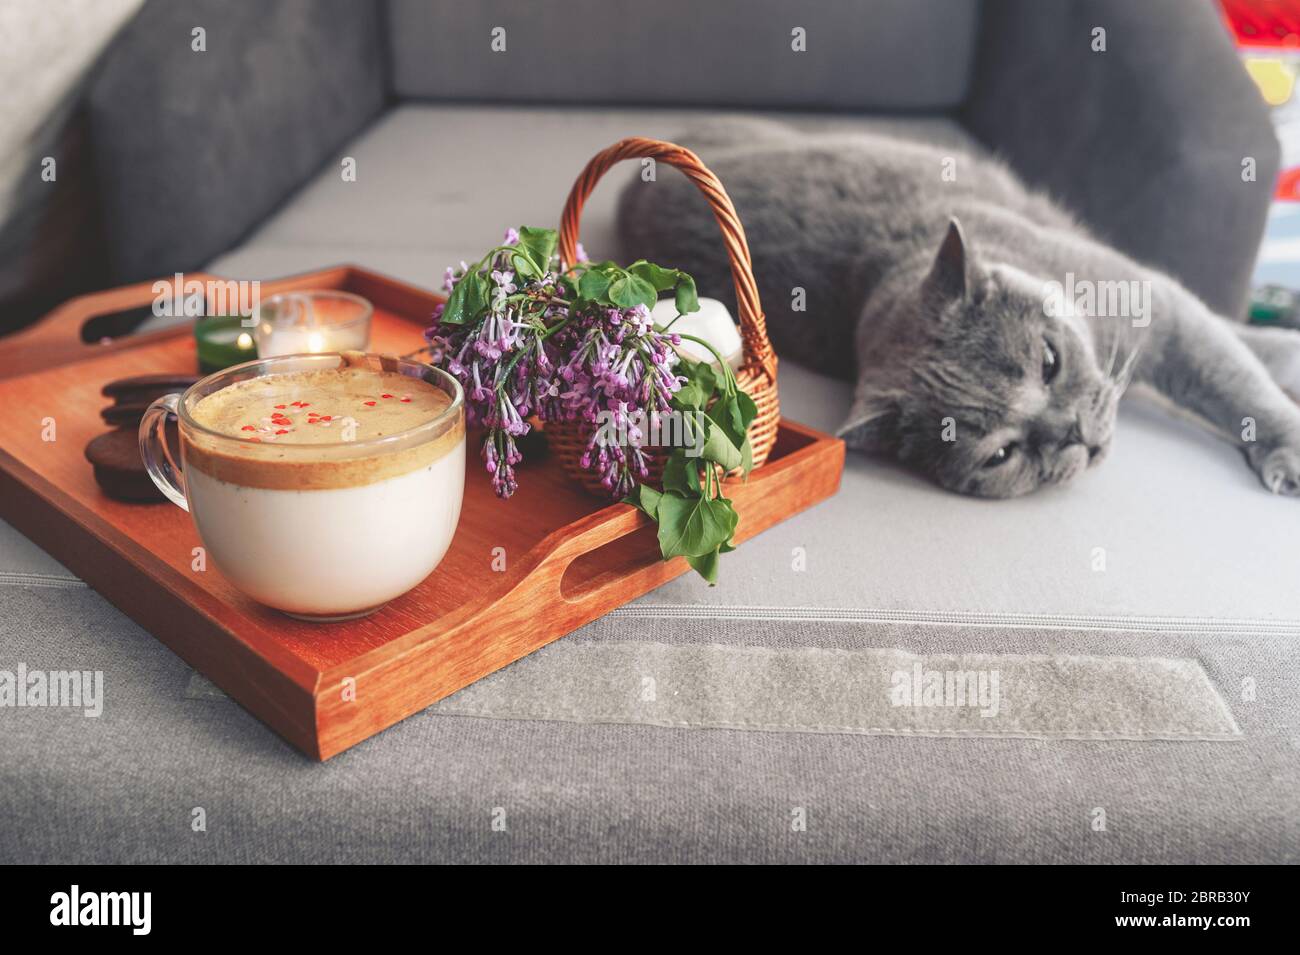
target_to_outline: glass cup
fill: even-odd
[[[271,389],[276,375],[340,367],[345,361],[338,353],[257,359],[205,377],[182,393],[169,394],[153,402],[142,419],[139,432],[140,454],[152,479],[166,497],[190,513],[209,558],[235,587],[262,603],[303,620],[334,621],[364,616],[417,585],[436,567],[446,553],[458,523],[465,478],[465,426],[463,390],[454,377],[423,362],[365,354],[364,367],[398,373],[427,382],[450,396],[451,404],[432,419],[407,430],[371,439],[308,444],[259,444],[209,429],[195,421],[192,411],[201,399],[237,382],[266,378]],[[179,468],[166,445],[164,426],[172,414],[178,419],[181,451]]]

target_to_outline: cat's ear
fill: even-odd
[[[895,396],[887,392],[874,391],[860,382],[849,414],[844,423],[836,432],[837,436],[843,438],[849,448],[870,453],[892,453],[897,443],[898,404]]]
[[[930,271],[923,284],[923,290],[928,298],[941,302],[964,299],[968,296],[975,283],[974,267],[960,222],[954,216],[950,221]]]

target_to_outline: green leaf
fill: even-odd
[[[468,285],[463,279],[454,286],[448,296],[440,321],[444,324],[458,325],[465,323],[465,301]]]
[[[511,264],[518,275],[526,279],[539,278],[542,272],[527,253],[521,250],[516,252],[512,255]]]
[[[709,500],[699,497],[683,497],[673,492],[665,492],[661,497],[657,511],[659,523],[658,537],[662,554],[666,558],[676,556],[701,557],[713,551],[729,540],[734,529],[736,516],[730,502],[721,499]]]
[[[475,322],[488,303],[489,292],[487,286],[487,279],[479,273],[475,272],[463,276],[454,287],[448,298],[441,321],[447,324],[462,324]]]
[[[612,304],[621,307],[631,307],[636,304],[636,298],[630,283],[631,276],[623,275],[613,279],[609,287],[608,294]]]
[[[694,279],[687,273],[678,273],[679,281],[675,289],[675,302],[678,312],[683,314],[696,311],[700,309]]]
[[[683,410],[704,410],[712,399],[717,386],[717,378],[711,366],[704,362],[697,362],[683,358],[677,369],[687,380],[674,395],[673,404]]]
[[[556,231],[551,229],[544,229],[522,226],[519,230],[519,247],[526,250],[529,257],[540,269],[538,276],[548,270],[557,246],[558,238]]]
[[[745,392],[737,389],[735,396],[741,412],[741,422],[743,429],[747,430],[756,418],[758,411],[756,404]]]
[[[647,282],[658,292],[674,288],[680,280],[683,274],[676,270],[666,269],[642,259],[629,266],[627,271],[641,278]]]
[[[724,429],[710,419],[706,429],[705,443],[701,456],[704,460],[717,462],[726,472],[739,467],[743,464],[743,458],[740,450],[727,435]]]
[[[712,586],[716,586],[718,578],[719,550],[715,550],[707,554],[699,556],[690,556],[686,558],[691,567]]]
[[[582,298],[590,301],[604,304],[609,302],[607,295],[611,282],[610,277],[605,273],[594,267],[585,271],[581,276],[578,282],[578,291]]]
[[[745,429],[742,419],[741,411],[734,396],[725,396],[720,398],[711,405],[706,413],[710,420],[721,428],[734,445],[738,447],[744,442]]]
[[[624,499],[624,503],[632,504],[653,519],[657,519],[657,513],[660,500],[663,495],[652,487],[643,484],[638,486]]]
[[[700,463],[698,458],[689,458],[684,449],[679,448],[670,455],[665,463],[663,474],[663,484],[665,491],[676,491],[686,496],[702,496],[702,488],[700,478]]]
[[[720,547],[724,548],[723,553],[727,550],[734,550],[734,546],[731,545],[732,538],[739,521],[739,515],[735,510],[732,501],[727,498],[718,498],[714,503],[724,505],[728,519],[728,531],[727,536]]]
[[[731,442],[740,450],[741,460],[739,466],[746,476],[753,468],[752,447],[748,434],[748,429],[757,413],[757,409],[753,401],[742,391],[737,391],[734,395],[720,398],[707,412],[709,418],[723,430]]]
[[[644,305],[648,308],[653,307],[657,297],[653,286],[638,276],[625,274],[611,282],[609,289],[609,297],[612,303],[622,308],[631,308],[637,305]]]
[[[488,277],[481,273],[474,272],[462,280],[462,284],[468,284],[465,301],[466,320],[472,323],[477,321],[481,315],[490,305],[490,287]]]

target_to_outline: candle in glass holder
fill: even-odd
[[[350,350],[367,351],[373,307],[367,300],[351,293],[335,290],[309,290],[275,295],[261,302],[255,310],[256,322],[255,335],[259,357],[266,358],[291,354],[334,352]]]
[[[243,316],[235,315],[200,316],[195,322],[194,331],[200,372],[206,375],[258,357],[258,350],[252,334],[252,328],[247,325]]]
[[[669,332],[692,336],[709,343],[734,371],[739,369],[743,362],[743,343],[737,326],[726,306],[716,299],[699,298],[700,310],[678,316],[674,299],[667,298],[658,301],[652,311],[652,318],[657,327],[664,328],[670,325]],[[684,338],[677,349],[680,354],[694,361],[705,361],[716,367],[718,363],[715,356],[697,342]]]

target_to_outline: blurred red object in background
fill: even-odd
[[[1241,47],[1300,48],[1300,0],[1219,0],[1230,29]]]
[[[1274,198],[1279,201],[1300,202],[1300,167],[1295,167],[1285,170],[1279,175]]]

